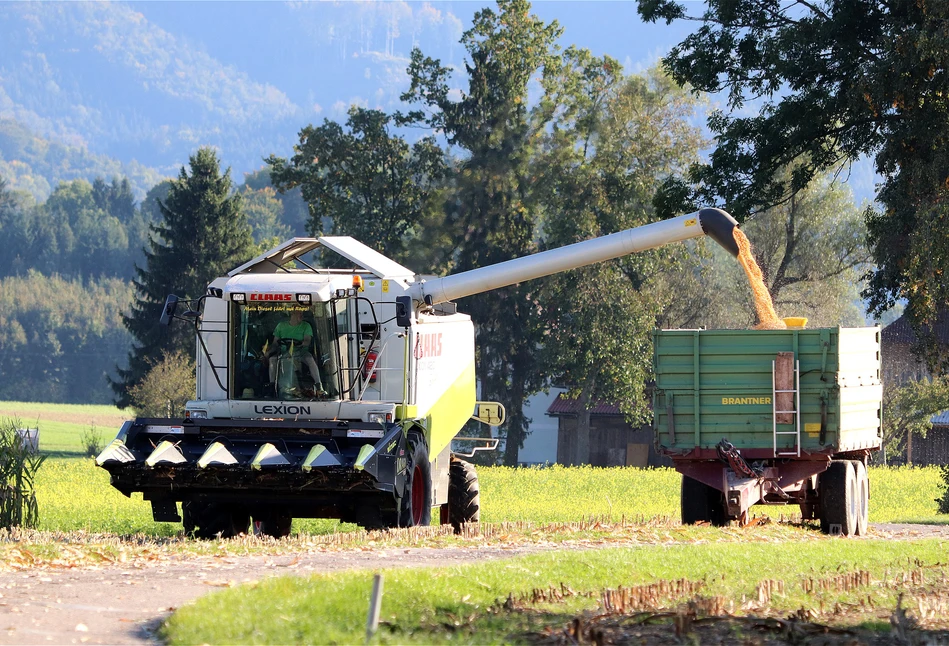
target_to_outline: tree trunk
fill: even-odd
[[[906,462],[908,466],[912,466],[912,452],[913,448],[912,443],[912,431],[909,431],[907,437],[907,441]]]

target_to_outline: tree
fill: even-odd
[[[688,123],[696,102],[656,69],[642,76],[625,76],[616,60],[571,49],[564,54],[565,65],[547,78],[547,92],[536,112],[552,111],[551,127],[545,132],[543,150],[534,165],[537,200],[544,206],[544,246],[552,248],[646,224],[657,219],[650,203],[663,178],[682,171],[696,158],[702,140],[699,130]],[[664,249],[588,266],[546,278],[538,298],[545,322],[542,356],[543,370],[555,383],[568,386],[585,412],[578,421],[577,463],[589,463],[589,409],[598,400],[617,404],[632,422],[642,422],[649,414],[643,390],[651,372],[651,334],[666,295],[656,288],[658,277],[678,254],[676,249]]]
[[[246,186],[241,192],[248,222],[252,232],[255,243],[260,244],[264,242],[273,243],[280,243],[292,236],[290,227],[281,223],[282,205],[276,197],[276,191],[269,186],[256,190]],[[268,249],[276,245],[271,244]]]
[[[129,398],[138,415],[144,417],[178,417],[183,415],[187,401],[195,396],[195,363],[190,353],[175,350],[157,360],[153,360],[149,369],[140,382],[129,389]]]
[[[250,258],[253,252],[250,229],[242,209],[242,197],[234,192],[229,168],[222,176],[216,154],[211,148],[202,148],[189,158],[190,175],[183,166],[177,178],[171,182],[167,198],[158,202],[163,220],[152,225],[145,268],[136,266],[137,277],[133,282],[137,294],[130,314],[122,317],[124,325],[134,337],[134,345],[128,356],[128,367],[119,371],[119,379],[112,383],[119,406],[128,406],[130,389],[142,381],[156,357],[170,356],[175,350],[190,354],[194,344],[193,331],[186,324],[164,328],[159,325],[159,319],[166,296],[172,292],[185,299],[195,299],[203,296],[209,283]]]
[[[872,156],[883,180],[877,197],[883,210],[867,212],[870,247],[875,264],[865,294],[873,313],[880,314],[902,298],[907,301],[906,313],[924,344],[921,349],[931,364],[949,365],[949,354],[923,326],[934,322],[940,307],[949,302],[949,102],[949,34],[944,27],[949,17],[949,4],[942,2],[860,0],[814,4],[807,2],[778,3],[773,0],[711,0],[701,16],[687,16],[686,5],[672,0],[639,0],[639,13],[646,21],[692,19],[703,23],[663,60],[677,82],[690,84],[698,91],[728,93],[728,112],[716,111],[708,120],[719,141],[707,164],[694,165],[689,176],[704,199],[719,198],[738,218],[786,202],[818,176],[829,171],[839,174],[864,155]],[[681,185],[670,184],[664,195],[686,196]],[[758,114],[746,117],[748,107]]]
[[[462,271],[507,260],[534,251],[537,208],[531,203],[529,163],[537,144],[535,136],[544,125],[530,122],[527,105],[529,80],[559,57],[555,42],[562,31],[556,22],[546,24],[531,13],[527,0],[501,0],[497,12],[487,8],[475,13],[472,27],[462,35],[461,42],[467,52],[468,87],[457,100],[448,83],[453,70],[414,49],[409,66],[410,87],[401,100],[419,107],[400,117],[399,123],[423,124],[443,134],[451,145],[460,148],[464,154],[445,206],[447,223],[456,233],[457,249],[453,256],[453,270]],[[523,413],[523,401],[543,385],[537,370],[538,323],[532,285],[514,286],[465,299],[464,306],[477,326],[478,370],[482,398],[500,400],[508,411],[504,457],[505,464],[516,464],[529,421]]]
[[[271,167],[271,181],[281,192],[300,186],[310,212],[309,230],[315,235],[323,231],[325,221],[331,222],[332,233],[352,236],[388,256],[399,260],[404,248],[406,235],[418,224],[431,191],[436,187],[445,170],[444,154],[432,138],[423,138],[410,147],[401,136],[391,135],[388,130],[393,117],[382,112],[352,106],[346,123],[349,133],[337,123],[326,119],[321,127],[306,126],[300,133],[300,141],[291,160],[271,156],[266,161]]]
[[[887,386],[884,391],[884,402],[883,437],[885,450],[891,455],[905,454],[907,464],[912,464],[912,444],[913,434],[925,438],[932,426],[931,417],[949,408],[949,376],[944,376],[912,380],[900,386]]]

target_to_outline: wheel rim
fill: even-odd
[[[424,482],[424,478],[421,467],[417,465],[413,471],[411,499],[412,505],[412,515],[413,525],[420,525],[423,514],[423,508],[425,499]]]

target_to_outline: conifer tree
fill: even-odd
[[[150,365],[177,350],[192,355],[194,346],[193,328],[179,324],[164,328],[159,325],[160,314],[167,295],[173,293],[184,299],[193,299],[204,295],[209,282],[249,259],[254,251],[250,229],[243,211],[241,195],[234,193],[229,169],[222,174],[216,153],[211,148],[202,148],[189,158],[190,174],[182,167],[177,178],[172,181],[166,200],[158,202],[162,220],[150,227],[151,232],[143,268],[136,266],[136,296],[130,314],[123,317],[123,323],[135,339],[127,367],[119,370],[119,379],[112,383],[120,407],[129,405],[129,389],[142,381]]]

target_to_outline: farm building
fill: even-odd
[[[888,386],[899,386],[909,381],[931,376],[927,366],[913,355],[912,347],[916,341],[916,336],[906,318],[902,316],[883,329],[881,335],[881,344],[883,375],[884,384]],[[912,437],[908,443],[906,461],[916,465],[949,464],[949,409],[932,418],[933,427],[925,438],[916,436]],[[949,344],[949,310],[945,310],[939,318],[933,330],[941,343]]]
[[[598,402],[589,410],[590,419],[588,445],[581,441],[580,417],[584,410],[578,400],[569,398],[561,393],[547,409],[547,415],[558,419],[557,462],[566,465],[589,464],[593,466],[635,466],[639,467],[669,465],[670,461],[656,453],[653,441],[653,431],[650,423],[635,427],[630,425],[615,405]]]

